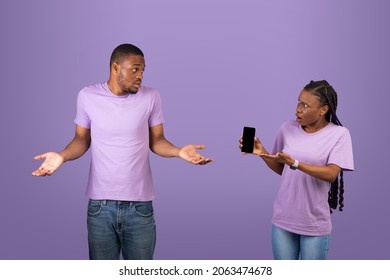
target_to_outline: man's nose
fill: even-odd
[[[141,79],[142,81],[143,77],[143,73],[142,72],[138,72],[140,73],[137,73],[136,77],[137,79]]]

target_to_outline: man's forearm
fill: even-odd
[[[74,160],[79,158],[89,149],[90,145],[90,141],[83,140],[75,138],[66,146],[64,150],[59,153],[64,159],[64,162]]]
[[[177,147],[164,138],[154,142],[153,145],[150,146],[150,149],[156,154],[163,157],[178,157],[179,155],[180,148]]]

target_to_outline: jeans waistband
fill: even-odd
[[[89,202],[91,202],[102,205],[130,205],[142,203],[152,203],[152,201],[130,201],[112,200],[105,200],[89,199]]]

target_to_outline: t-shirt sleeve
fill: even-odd
[[[283,132],[284,128],[286,125],[286,123],[284,123],[279,129],[279,130],[276,135],[275,141],[274,142],[274,146],[272,148],[272,153],[273,155],[277,153],[282,151],[284,147],[284,139]]]
[[[151,113],[149,119],[149,127],[152,127],[160,124],[164,122],[163,114],[162,109],[162,104],[161,97],[158,91],[155,91],[155,95],[153,99],[153,105]]]
[[[284,143],[283,145],[283,134],[282,130],[283,126],[282,126],[277,133],[272,150],[272,154],[277,154],[275,153],[279,152],[283,150]]]
[[[352,146],[352,142],[350,134],[348,130],[349,129],[344,128],[341,136],[332,150],[329,156],[328,163],[329,164],[335,164],[337,165],[344,170],[349,171],[350,171],[354,170],[353,151]]]
[[[89,116],[85,108],[85,100],[86,96],[85,92],[81,91],[80,91],[77,98],[77,109],[76,116],[74,121],[77,125],[90,129],[91,123]]]

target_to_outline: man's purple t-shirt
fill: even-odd
[[[77,111],[75,123],[80,126],[91,130],[91,146],[92,158],[86,195],[91,199],[97,199],[132,201],[152,201],[155,197],[149,158],[149,128],[163,123],[163,116],[160,95],[157,91],[149,87],[142,86],[137,94],[130,94],[123,96],[116,96],[109,89],[106,82],[86,87],[79,92],[77,103]]]
[[[330,215],[330,210],[328,202],[328,193],[330,189],[330,183],[326,181],[315,178],[298,170],[292,170],[285,164],[281,178],[281,185],[276,197],[274,204],[274,209],[272,223],[276,226],[291,232],[304,235],[315,236],[327,235],[331,233],[332,227]],[[328,164],[336,164],[344,170],[354,170],[351,136],[347,128],[330,123],[326,127],[315,133],[306,133],[296,121],[289,121],[282,125],[277,135],[273,149],[273,154],[281,151],[290,155],[292,158],[305,163],[320,166],[324,166]]]

